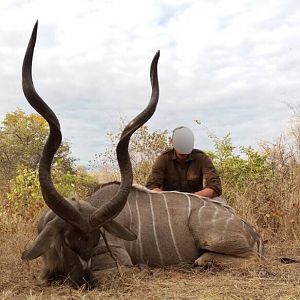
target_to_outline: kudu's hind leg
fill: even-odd
[[[192,212],[189,221],[189,227],[194,238],[195,242],[197,248],[207,250],[204,254],[199,257],[195,262],[201,265],[209,260],[219,259],[225,256],[225,255],[244,258],[249,257],[255,253],[260,252],[261,245],[260,244],[261,239],[256,231],[246,223],[232,213],[214,206],[208,206],[207,208],[196,210]],[[222,255],[219,257],[216,255]]]

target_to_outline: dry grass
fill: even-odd
[[[115,270],[96,273],[99,283],[96,289],[92,291],[75,290],[70,288],[67,284],[58,286],[50,286],[40,283],[38,279],[42,264],[41,259],[28,263],[20,261],[21,253],[29,242],[35,235],[35,224],[26,224],[21,222],[13,231],[0,229],[0,267],[1,271],[0,280],[0,299],[137,299],[300,299],[300,264],[295,263],[286,265],[280,263],[275,259],[281,256],[300,258],[300,243],[273,245],[269,247],[268,259],[265,263],[250,262],[240,267],[223,269],[216,267],[206,270],[199,270],[182,267],[155,268],[140,270],[136,268],[124,268],[121,275]]]

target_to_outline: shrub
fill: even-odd
[[[260,150],[255,150],[251,147],[240,147],[237,155],[235,152],[236,148],[232,144],[230,134],[227,135],[221,139],[212,137],[215,146],[215,150],[208,153],[211,157],[221,177],[223,189],[223,196],[236,210],[241,216],[270,234],[279,234],[290,238],[299,235],[299,229],[300,222],[299,215],[300,211],[299,186],[299,181],[300,169],[296,159],[296,152],[292,150],[282,137],[277,142],[272,144],[268,143],[261,145]]]
[[[42,197],[37,171],[26,167],[21,167],[17,170],[17,174],[15,178],[10,181],[10,189],[7,195],[7,204],[6,211],[9,211],[11,215],[16,215],[21,216],[26,219],[32,219],[45,204]],[[98,183],[95,178],[82,171],[78,171],[74,174],[68,172],[64,175],[61,171],[54,169],[52,175],[54,184],[57,189],[64,197],[77,196],[81,199],[83,199],[92,193]]]
[[[167,130],[150,132],[147,126],[144,125],[134,133],[130,141],[129,150],[130,157],[131,159],[134,177],[134,181],[139,184],[145,185],[155,159],[159,154],[170,146],[170,141],[168,137],[168,133]],[[108,170],[113,180],[119,180],[119,170],[115,150],[125,123],[126,122],[121,118],[121,125],[118,133],[109,132],[107,135],[110,142],[110,147],[106,149],[104,153],[96,155],[94,161],[89,164],[94,168],[100,168]]]

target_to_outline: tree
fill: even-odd
[[[21,216],[30,220],[40,208],[45,206],[41,193],[37,168],[43,148],[49,133],[48,124],[42,117],[36,114],[32,114],[26,115],[22,110],[18,109],[15,112],[7,113],[0,129],[0,185],[2,201],[10,216]],[[71,157],[70,143],[63,141],[55,156],[53,167],[51,172],[54,184],[60,193],[65,197],[72,195],[76,195],[81,199],[83,199],[92,193],[98,183],[96,178],[86,173],[85,170],[75,167],[75,159]]]
[[[21,166],[34,170],[36,169],[49,131],[47,123],[42,117],[36,114],[32,114],[26,115],[21,109],[17,109],[16,111],[6,114],[0,129],[0,180],[9,180],[15,177],[17,170]],[[64,140],[56,155],[56,166],[67,173],[73,171],[74,158],[70,156],[71,152],[69,143]]]

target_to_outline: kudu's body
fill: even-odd
[[[261,256],[262,250],[262,240],[254,228],[236,215],[230,207],[221,202],[187,193],[173,192],[153,192],[141,188],[133,187],[130,193],[125,207],[115,220],[130,229],[137,234],[137,239],[129,242],[116,238],[108,233],[106,236],[111,248],[119,263],[125,265],[146,264],[150,266],[167,265],[182,263],[193,263],[197,265],[203,265],[216,259],[226,260],[227,256],[246,258],[256,254]],[[103,199],[111,197],[118,189],[119,183],[104,184],[88,201],[96,207],[101,206]],[[101,249],[105,250],[101,241],[92,261],[92,268],[99,269],[113,266],[113,262],[107,253],[101,253]]]
[[[132,185],[133,176],[131,164],[128,152],[128,146],[131,135],[148,120],[149,120],[155,111],[159,95],[159,90],[157,74],[157,65],[159,57],[159,52],[154,56],[150,70],[150,75],[152,90],[151,96],[148,106],[127,125],[122,133],[116,149],[121,176],[121,183],[116,192],[96,207],[85,201],[78,201],[66,200],[56,190],[51,177],[51,165],[55,154],[61,143],[62,138],[58,119],[54,113],[36,92],[32,80],[32,61],[37,32],[37,22],[31,36],[24,58],[22,72],[22,85],[25,96],[32,107],[49,123],[50,133],[44,148],[39,165],[39,180],[44,200],[49,208],[40,219],[38,226],[38,236],[29,248],[22,255],[22,259],[32,260],[42,255],[44,263],[43,279],[49,281],[56,280],[63,281],[67,279],[76,287],[84,285],[88,288],[93,287],[95,280],[92,273],[91,266],[93,252],[99,241],[101,232],[99,228],[104,228],[113,235],[123,239],[134,240],[136,235],[114,220],[124,207]]]

